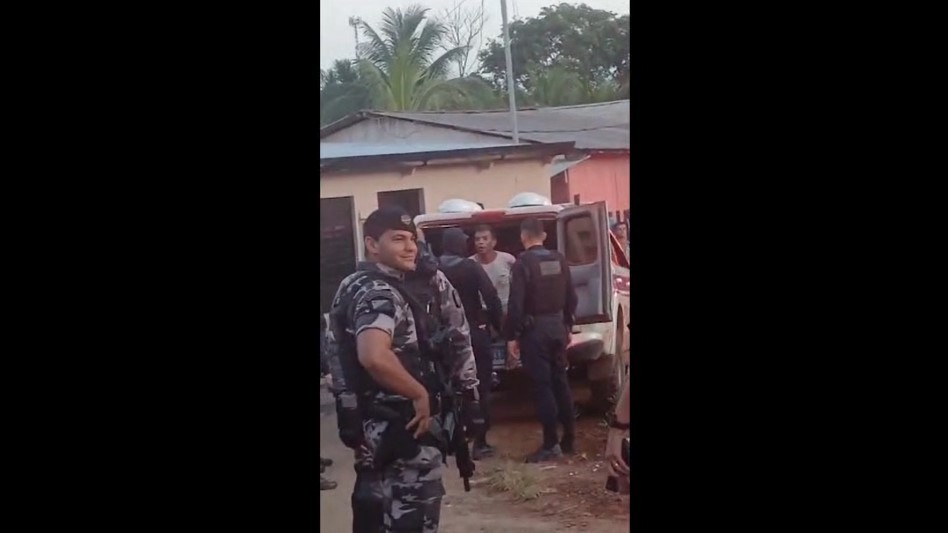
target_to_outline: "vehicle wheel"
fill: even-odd
[[[621,350],[626,332],[625,328],[617,327],[615,337],[615,344],[612,369],[607,378],[590,382],[591,402],[595,409],[607,412],[613,408],[617,400],[618,394],[621,389],[625,375],[625,365]],[[617,324],[624,324],[623,314],[620,309],[618,316]]]
[[[590,405],[591,410],[604,413],[608,412],[615,404],[618,388],[614,378],[608,378],[603,380],[591,381],[590,384],[591,400]]]

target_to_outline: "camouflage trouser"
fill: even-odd
[[[381,474],[374,469],[369,455],[361,450],[355,450],[355,464],[356,478],[351,500],[353,522],[352,533],[382,533],[384,510],[384,497],[382,489]]]
[[[445,492],[442,482],[442,454],[437,448],[429,446],[420,446],[418,454],[411,459],[399,459],[381,469],[384,516],[383,532],[388,533],[437,533],[439,524],[441,501]],[[365,424],[367,445],[370,450],[376,449],[388,424],[386,421],[368,420]]]

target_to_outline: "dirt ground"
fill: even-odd
[[[512,533],[569,532],[610,533],[629,530],[629,496],[612,493],[604,489],[606,478],[602,456],[607,430],[598,417],[582,417],[577,424],[576,455],[540,465],[522,465],[523,458],[538,447],[541,441],[541,430],[534,417],[532,403],[526,384],[514,382],[508,391],[496,393],[492,408],[493,424],[489,439],[498,451],[498,457],[478,462],[471,492],[465,493],[452,457],[445,469],[445,485],[447,493],[443,501],[440,533],[507,532]],[[326,413],[320,419],[321,456],[333,459],[335,464],[327,469],[326,476],[340,484],[334,491],[320,491],[321,530],[342,533],[351,532],[351,511],[349,499],[354,481],[351,452],[338,441],[334,414]],[[515,493],[500,489],[497,480],[500,473],[515,471],[539,496],[528,500],[520,500]],[[588,398],[588,390],[574,389],[579,403]]]

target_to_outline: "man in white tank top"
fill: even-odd
[[[474,237],[475,255],[471,256],[485,271],[496,289],[502,304],[504,313],[506,315],[510,290],[511,268],[516,261],[515,257],[508,253],[494,250],[497,243],[496,237],[491,227],[486,224],[476,227]]]

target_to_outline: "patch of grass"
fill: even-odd
[[[486,473],[487,484],[493,490],[508,493],[520,501],[534,500],[540,496],[541,488],[535,473],[527,464],[508,461],[503,464],[495,467]]]

